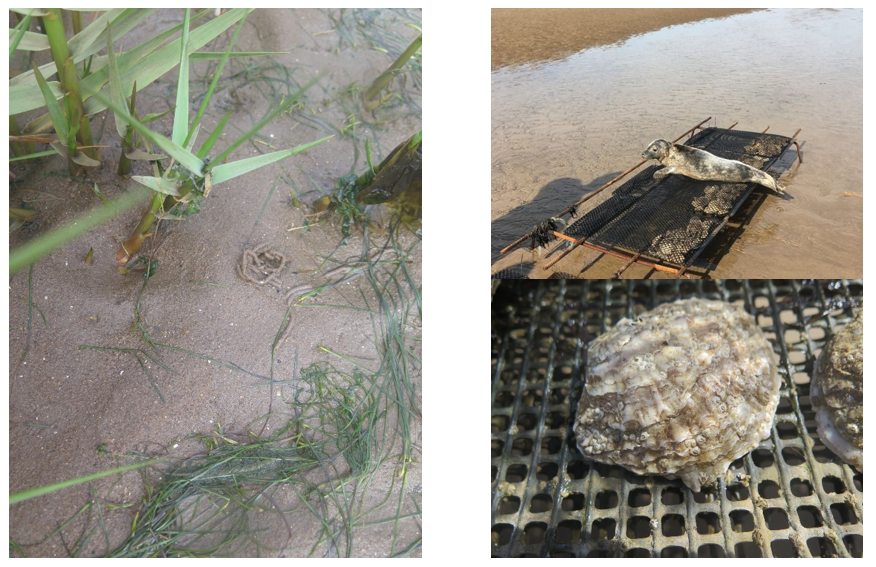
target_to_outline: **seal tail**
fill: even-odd
[[[761,184],[771,189],[772,189],[781,195],[785,195],[785,188],[779,184],[778,180],[769,174],[764,172],[764,182]]]

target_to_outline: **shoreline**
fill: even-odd
[[[560,59],[584,49],[604,45],[610,45],[627,39],[632,36],[657,30],[664,27],[714,18],[719,18],[755,11],[754,9],[537,9],[519,9],[497,8],[491,10],[491,71],[507,66]]]

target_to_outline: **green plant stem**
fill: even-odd
[[[161,210],[169,211],[182,201],[179,201],[192,191],[192,186],[189,181],[180,187],[179,192],[179,197],[168,196],[158,193],[154,193],[150,208],[145,211],[141,220],[124,243],[117,252],[116,260],[120,263],[124,264],[128,262],[133,255],[137,253],[145,240],[147,234],[151,229],[157,219],[157,215]]]
[[[75,10],[71,12],[73,31],[74,36],[80,33],[83,29],[81,11]]]
[[[386,71],[379,76],[363,93],[363,99],[366,101],[371,101],[375,99],[381,90],[389,84],[395,75],[413,54],[421,47],[422,41],[422,35],[419,35]]]
[[[117,173],[119,175],[129,175],[132,171],[132,163],[126,154],[134,149],[133,143],[134,129],[129,123],[126,127],[126,134],[122,141],[122,148]],[[135,109],[137,86],[136,81],[134,81],[129,106],[129,114],[136,117]]]
[[[67,93],[65,97],[70,103],[67,108],[73,107],[74,113],[68,113],[68,121],[72,127],[74,123],[74,120],[78,120],[79,124],[77,139],[81,145],[86,146],[83,152],[92,159],[100,161],[100,154],[98,148],[93,147],[93,142],[89,120],[84,110],[78,78],[72,58],[68,58],[65,63],[63,84]]]
[[[38,214],[38,211],[18,208],[13,207],[9,207],[10,217],[20,219],[24,221],[31,221],[35,219]]]
[[[63,84],[64,63],[70,55],[60,9],[53,8],[51,9],[46,9],[47,15],[42,17],[43,25],[50,44],[50,48],[56,67],[59,78]]]
[[[10,494],[10,504],[13,504],[65,488],[107,476],[141,468],[152,465],[163,460],[159,458],[136,464],[76,478],[69,480],[13,494]]]

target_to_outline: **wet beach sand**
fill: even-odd
[[[736,129],[792,135],[797,129],[805,163],[798,165],[793,145],[774,168],[788,192],[785,199],[764,192],[761,204],[747,215],[732,245],[720,234],[702,255],[715,259],[710,277],[861,277],[863,264],[863,95],[862,12],[858,10],[765,10],[731,15],[692,10],[572,10],[562,13],[551,10],[493,10],[491,216],[491,272],[516,266],[533,277],[548,277],[554,271],[577,277],[610,277],[627,263],[588,249],[577,249],[549,271],[541,270],[546,257],[536,258],[523,246],[502,257],[498,252],[543,220],[555,215],[641,160],[641,153],[654,138],[672,139],[709,116],[708,126],[727,127],[738,121]],[[623,278],[662,277],[645,266],[635,265],[623,272]],[[583,213],[611,197],[612,187],[585,203]]]
[[[558,59],[584,49],[622,41],[633,35],[645,33],[668,26],[748,12],[753,10],[723,9],[654,9],[648,10],[628,9],[493,9],[491,14],[492,34],[492,70],[505,66]]]
[[[174,226],[167,220],[143,249],[161,263],[145,287],[142,273],[119,275],[114,254],[141,217],[139,206],[69,243],[34,264],[10,276],[9,491],[13,493],[131,464],[133,453],[166,456],[172,464],[206,451],[207,442],[252,443],[256,434],[266,438],[295,417],[310,388],[302,377],[313,363],[330,364],[342,372],[377,367],[379,337],[364,302],[373,308],[378,300],[365,276],[336,286],[292,310],[290,324],[272,356],[272,347],[288,308],[284,295],[301,286],[322,285],[334,264],[329,257],[343,261],[363,250],[362,230],[355,229],[344,247],[338,219],[303,229],[311,204],[353,169],[364,171],[364,136],[368,136],[375,163],[422,126],[420,89],[409,76],[405,92],[411,102],[376,114],[381,125],[358,124],[360,160],[354,163],[354,137],[341,135],[292,157],[215,186],[199,213]],[[372,49],[358,31],[408,44],[419,32],[407,24],[422,24],[420,11],[255,10],[247,16],[235,50],[285,52],[272,58],[230,59],[204,117],[196,150],[229,110],[231,117],[213,155],[259,121],[286,90],[322,72],[321,82],[306,93],[303,113],[279,117],[232,154],[231,161],[296,146],[329,135],[312,124],[343,125],[345,118],[338,93],[352,84],[369,84],[395,57]],[[324,525],[316,512],[326,514],[332,531],[343,525],[333,510],[316,506],[312,514],[287,486],[269,498],[285,511],[282,517],[260,499],[254,505],[250,538],[243,547],[225,546],[214,554],[307,556],[343,555],[383,557],[407,548],[413,556],[421,556],[420,419],[410,420],[415,457],[401,483],[397,458],[388,458],[363,490],[362,515],[349,541],[315,543]],[[10,557],[98,556],[116,549],[130,534],[145,493],[140,471],[106,477],[11,505],[9,515]],[[11,234],[13,248],[101,206],[92,184],[111,200],[137,185],[133,180],[117,176],[118,140],[111,118],[103,125],[104,167],[72,180],[60,155],[10,164],[18,179],[10,188],[10,203],[32,202],[39,220]],[[277,285],[256,285],[237,274],[244,251],[264,244],[287,258]],[[178,71],[174,69],[137,94],[137,111],[161,113],[174,106]],[[183,20],[183,10],[158,10],[123,38],[126,51]],[[190,73],[193,118],[215,68],[198,61]],[[414,250],[407,265],[421,287],[421,257],[417,236],[404,228],[398,233],[403,246]],[[420,359],[419,317],[400,320],[400,333],[414,343],[412,354]],[[153,349],[140,339],[135,323],[138,305],[140,323],[156,343],[171,346]],[[172,114],[149,126],[170,137]],[[215,49],[224,52],[236,25],[215,41]],[[339,458],[332,479],[352,469]],[[151,175],[148,163],[136,162],[135,174]],[[145,473],[152,481],[168,468],[164,464]],[[194,549],[207,544],[189,539],[176,547]],[[402,494],[401,519],[396,529],[392,520]],[[420,372],[410,369],[419,396]],[[160,400],[143,368],[164,397]],[[352,355],[356,365],[337,358]],[[94,261],[83,261],[90,247]],[[308,482],[325,482],[311,474]],[[389,448],[390,436],[378,446]]]

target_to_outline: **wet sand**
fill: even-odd
[[[753,11],[734,9],[654,9],[648,10],[628,9],[491,9],[492,68],[558,59],[587,48],[616,43],[634,35],[653,31],[668,26]]]
[[[286,384],[265,387],[271,368],[271,347],[286,312],[285,293],[299,285],[324,283],[313,271],[326,257],[345,259],[363,250],[361,230],[355,229],[349,245],[337,248],[342,237],[338,220],[301,230],[318,190],[326,193],[354,166],[352,137],[337,137],[283,161],[215,186],[199,212],[169,230],[167,221],[157,234],[166,240],[154,257],[161,263],[143,292],[142,274],[118,275],[114,253],[143,213],[139,206],[36,262],[33,269],[33,320],[28,331],[28,269],[10,275],[9,490],[16,492],[128,465],[133,451],[179,458],[205,448],[193,435],[215,436],[219,427],[231,438],[245,439],[248,431],[259,433],[270,407],[273,415],[264,436],[291,418],[300,371],[317,362],[327,362],[348,373],[355,367],[319,349],[323,346],[373,368],[379,358],[371,316],[361,308],[378,303],[365,277],[334,287],[293,312],[289,332],[276,349],[273,378]],[[248,16],[235,49],[242,51],[283,51],[275,63],[302,83],[319,71],[326,74],[303,98],[326,123],[338,128],[347,117],[337,103],[338,90],[374,80],[394,59],[365,45],[343,44],[330,16],[339,19],[337,11],[299,10],[256,10]],[[67,488],[10,506],[9,538],[22,546],[9,554],[45,557],[69,555],[78,538],[95,531],[76,554],[90,558],[116,548],[128,535],[145,491],[137,471]],[[13,248],[100,205],[90,183],[95,182],[110,200],[137,184],[115,174],[119,143],[111,117],[103,127],[104,167],[87,174],[87,182],[72,181],[60,156],[10,164],[20,180],[11,186],[11,201],[34,199],[39,221],[10,235]],[[232,116],[212,155],[260,120],[273,103],[270,88],[285,94],[284,75],[256,68],[261,59],[230,59],[203,121],[197,149],[229,109]],[[297,556],[345,553],[344,544],[312,546],[323,524],[306,509],[280,516],[261,511],[258,538],[271,549],[257,549],[251,542],[236,554]],[[412,102],[383,113],[381,126],[358,125],[370,137],[375,163],[420,127],[420,90],[409,80],[405,91]],[[254,144],[245,144],[231,155],[231,161],[301,144],[329,135],[286,114],[265,127]],[[420,420],[411,421],[416,463],[409,463],[402,510],[395,551],[421,538]],[[395,459],[390,458],[376,473],[364,495],[362,522],[393,517],[402,490]],[[235,271],[244,250],[265,243],[287,256],[280,289],[246,282]],[[389,556],[395,535],[393,522],[377,522],[353,530],[352,556]],[[159,113],[174,105],[177,75],[173,70],[137,94],[138,111]],[[182,21],[182,10],[158,10],[123,39],[126,50]],[[405,23],[422,23],[418,10],[404,16],[388,11],[370,15],[383,34],[400,34],[407,45],[418,33]],[[153,352],[133,331],[134,310],[139,301],[142,322],[157,342],[237,365],[249,374],[165,348]],[[159,356],[172,373],[141,356],[167,403],[162,403],[133,354],[79,349],[80,345],[137,349]],[[418,286],[421,281],[421,257],[416,235],[403,230],[403,245],[415,249],[409,268]],[[206,63],[194,64],[190,77],[193,96],[206,90]],[[418,318],[412,317],[402,331],[413,341],[413,352],[421,360]],[[89,502],[101,504],[108,540],[95,506],[62,529],[58,528]],[[149,126],[169,136],[171,116]],[[234,26],[216,41],[218,51],[225,50]],[[150,176],[150,165],[138,161],[134,172]],[[293,183],[301,197],[302,207],[291,206]],[[279,502],[287,511],[299,505],[292,496]],[[364,169],[364,137],[355,170]],[[93,264],[82,261],[90,247],[94,249]],[[393,512],[379,506],[388,496]],[[419,371],[412,368],[411,379],[419,385]],[[338,460],[338,474],[345,474],[345,464]]]
[[[497,252],[536,224],[561,211],[639,161],[642,150],[655,138],[671,139],[711,115],[710,125],[757,131],[770,125],[770,132],[790,136],[799,128],[804,164],[798,166],[793,148],[779,161],[780,182],[787,186],[788,199],[767,195],[758,209],[747,219],[733,245],[714,252],[713,277],[861,277],[863,264],[863,97],[862,12],[858,10],[767,10],[669,27],[628,38],[607,47],[586,49],[559,60],[501,67],[492,71],[492,243],[491,250],[492,272],[518,265],[532,277],[547,277],[552,273],[537,267],[544,263],[522,247],[503,257]],[[610,277],[626,263],[583,248],[567,256],[553,270],[580,277]],[[623,10],[631,23],[626,33],[638,33],[642,21],[654,21],[652,11]],[[637,264],[624,272],[622,277],[660,276]],[[586,212],[611,195],[610,188],[584,205]],[[586,20],[590,11],[583,9],[580,20]],[[494,52],[494,61],[508,59]],[[589,28],[595,38],[600,27]]]

